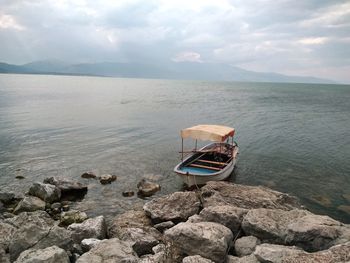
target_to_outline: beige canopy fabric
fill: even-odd
[[[198,125],[185,129],[181,130],[181,136],[183,139],[188,138],[196,139],[201,140],[205,140],[221,142],[225,141],[229,136],[232,137],[234,136],[235,129],[230,127],[218,125]]]

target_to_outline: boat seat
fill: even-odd
[[[212,170],[221,171],[222,169],[214,167],[203,165],[195,164],[191,163],[193,164],[189,164],[189,166],[200,168],[202,168]]]
[[[223,166],[227,165],[227,163],[225,162],[219,162],[207,160],[201,159],[196,160],[199,162],[201,162],[213,164],[215,164]]]

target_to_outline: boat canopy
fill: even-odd
[[[181,130],[181,136],[183,139],[188,138],[190,138],[198,140],[207,140],[212,141],[221,142],[225,141],[228,137],[233,137],[234,135],[235,129],[230,127],[218,125],[198,125],[192,127]]]

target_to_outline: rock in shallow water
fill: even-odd
[[[8,204],[12,202],[12,200],[13,202],[15,198],[15,194],[12,192],[0,192],[0,201],[4,203],[4,204]]]
[[[77,200],[82,199],[85,195],[88,189],[87,186],[79,182],[73,181],[66,179],[60,179],[53,177],[48,178],[44,179],[44,183],[54,185],[58,187],[60,189],[61,193],[61,198],[67,200]]]
[[[102,175],[98,177],[101,184],[109,184],[117,179],[117,176],[115,175],[106,174]]]
[[[160,185],[156,183],[143,179],[137,184],[138,191],[138,195],[142,197],[149,197],[151,196],[161,189]]]
[[[38,197],[46,202],[51,203],[56,202],[54,201],[59,201],[61,197],[61,192],[59,188],[54,185],[50,184],[38,183],[39,182],[35,183],[30,187],[29,192],[30,195]]]
[[[227,254],[228,249],[233,238],[232,232],[226,227],[222,225],[216,223],[210,222],[204,222],[194,223],[184,222],[186,223],[181,223],[165,231],[165,237],[172,241],[177,248],[186,255],[199,255],[214,261],[215,262],[224,262]]]
[[[20,254],[18,258],[15,263],[70,263],[70,261],[66,251],[56,246],[53,246],[42,249],[32,249],[26,250]]]
[[[94,179],[98,176],[94,173],[92,172],[84,172],[81,176],[82,178],[89,179],[90,178]]]
[[[169,221],[178,222],[187,220],[191,216],[199,212],[200,206],[201,206],[198,198],[195,192],[177,192],[158,198],[156,198],[145,204],[143,208],[147,215],[151,217],[153,221],[157,223],[165,221]]]

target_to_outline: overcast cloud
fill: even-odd
[[[250,70],[268,72],[275,72],[292,75],[306,75],[331,79],[341,82],[350,82],[350,1],[340,1],[306,0],[302,1],[282,0],[278,1],[270,0],[251,1],[237,0],[200,0],[196,1],[186,0],[123,0],[113,1],[77,0],[73,1],[59,0],[0,0],[0,61],[19,64],[43,59],[54,58],[70,62],[100,62],[104,61],[117,62],[164,63],[189,61],[197,63],[223,62]]]

